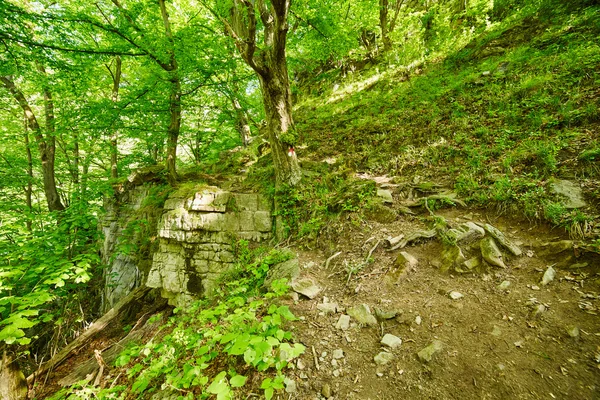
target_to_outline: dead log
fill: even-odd
[[[1,361],[0,362],[0,399],[21,400],[27,399],[28,391],[27,383],[24,375],[14,359],[8,355],[5,350]]]
[[[124,298],[119,301],[116,305],[100,318],[96,321],[84,332],[60,351],[48,361],[40,366],[37,371],[32,374],[26,379],[30,385],[36,378],[58,366],[69,357],[72,353],[77,351],[86,345],[97,334],[128,312],[130,305],[142,299],[151,289],[145,286],[142,286],[137,288]]]
[[[148,313],[141,318],[130,332],[122,339],[118,342],[101,351],[96,350],[95,355],[76,367],[73,372],[59,380],[59,384],[64,387],[72,385],[89,377],[91,379],[95,376],[97,380],[93,383],[97,386],[100,382],[102,375],[106,370],[106,366],[111,366],[123,350],[131,343],[139,342],[147,333],[156,330],[160,325],[165,323],[163,319],[150,323],[146,322],[152,314]]]

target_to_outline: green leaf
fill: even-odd
[[[264,389],[265,395],[266,400],[270,400],[273,397],[274,393],[274,389],[271,387]]]
[[[240,375],[236,375],[230,379],[230,382],[231,386],[235,388],[243,386],[246,382],[247,381],[247,377]]]
[[[216,378],[207,389],[208,392],[216,395],[218,400],[227,400],[231,399],[231,390],[227,383],[226,378],[222,378],[218,380]],[[221,375],[220,373],[217,377]]]

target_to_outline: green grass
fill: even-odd
[[[346,86],[353,90],[329,92],[318,98],[308,97],[299,105],[296,119],[308,152],[313,159],[342,155],[348,167],[361,171],[402,176],[409,180],[415,176],[424,179],[441,179],[472,204],[486,206],[494,204],[500,209],[515,208],[532,218],[540,218],[568,228],[575,223],[581,225],[581,217],[549,205],[561,203],[549,190],[548,181],[554,177],[575,177],[598,182],[600,175],[596,164],[600,155],[597,138],[592,137],[600,122],[600,43],[600,7],[575,9],[572,13],[552,14],[549,2],[541,7],[537,12],[531,8],[495,26],[475,38],[465,47],[441,60],[430,60],[422,70],[415,68],[408,72],[410,80],[399,79],[406,74],[406,68],[381,66],[363,72],[362,77],[352,77]],[[360,79],[370,82],[361,90]],[[581,230],[570,229],[580,236]]]

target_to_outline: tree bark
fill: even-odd
[[[171,86],[169,100],[170,122],[167,132],[167,156],[166,165],[169,176],[169,180],[174,183],[177,179],[176,165],[178,137],[179,137],[181,122],[181,83],[178,71],[178,64],[175,57],[174,41],[168,14],[166,7],[165,0],[159,0],[159,5],[166,35],[171,47],[168,49],[169,61],[165,69],[170,75],[169,81]]]
[[[23,400],[27,399],[28,389],[27,382],[22,371],[20,369],[16,362],[12,357],[8,356],[5,349],[1,362],[0,360],[0,399],[15,400]]]
[[[171,90],[169,100],[170,122],[167,132],[167,156],[166,165],[170,181],[173,182],[177,180],[176,164],[178,139],[180,131],[181,121],[181,85],[179,77],[176,70],[170,72],[171,76],[170,82],[171,86]]]
[[[382,40],[384,47],[384,52],[392,51],[392,42],[389,36],[395,29],[400,10],[405,0],[395,0],[393,5],[394,9],[394,13],[390,20],[390,7],[389,0],[379,0],[379,23],[381,32]]]
[[[27,172],[28,180],[25,189],[26,203],[28,215],[26,219],[26,226],[28,231],[31,232],[32,230],[32,226],[33,204],[32,200],[33,186],[33,160],[30,145],[28,129],[28,124],[26,115],[24,113],[24,135],[25,149],[27,157]]]
[[[271,0],[269,5],[263,0],[234,0],[230,13],[229,21],[223,20],[229,35],[234,38],[236,46],[245,62],[255,71],[259,78],[265,110],[268,136],[271,148],[276,177],[276,186],[287,185],[295,185],[301,180],[301,172],[294,147],[295,137],[295,130],[292,113],[292,104],[286,56],[286,43],[288,28],[288,17],[291,0]],[[261,49],[257,44],[257,10],[263,24],[263,45]]]
[[[62,203],[56,187],[55,168],[55,145],[56,141],[54,135],[54,119],[53,104],[51,94],[48,90],[44,90],[47,135],[45,137],[34,113],[22,92],[16,86],[11,76],[1,76],[0,81],[3,85],[11,94],[22,108],[25,114],[29,128],[33,133],[38,146],[42,168],[44,190],[49,211],[61,211],[65,208]]]
[[[287,80],[287,68],[283,75],[279,69],[280,74],[279,79],[267,78],[260,76],[261,89],[263,94],[263,104],[264,104],[268,138],[270,143],[276,177],[276,182],[278,186],[282,184],[288,184],[293,186],[299,182],[301,178],[301,172],[296,153],[291,143],[287,143],[281,139],[285,135],[293,134],[295,129],[292,114],[291,96],[288,83],[284,81]]]
[[[237,126],[243,146],[247,147],[249,143],[251,135],[251,131],[248,119],[246,112],[241,105],[238,99],[233,95],[231,99],[234,110],[236,114],[237,122]]]

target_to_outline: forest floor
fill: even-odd
[[[290,374],[298,383],[298,391],[288,398],[307,399],[454,399],[576,399],[600,398],[600,327],[598,316],[600,285],[600,257],[596,254],[586,254],[566,242],[556,245],[543,245],[568,239],[563,232],[487,212],[456,208],[436,212],[452,226],[470,221],[495,226],[523,249],[523,255],[506,259],[507,268],[486,267],[481,273],[456,274],[439,272],[443,245],[438,238],[393,251],[377,246],[367,263],[368,255],[378,241],[426,228],[420,216],[406,216],[387,224],[368,222],[345,230],[335,251],[342,252],[325,267],[329,255],[314,251],[298,250],[302,276],[310,277],[321,290],[312,300],[301,295],[299,299],[289,301],[290,307],[300,320],[294,323],[297,339],[308,348]],[[363,304],[379,317],[375,325],[361,324],[353,317],[345,330],[337,324],[349,310]],[[395,260],[402,249],[415,257],[418,263],[403,270]],[[386,333],[401,338],[402,343],[393,349],[380,343]],[[544,286],[540,281],[549,266],[554,266],[557,275]],[[422,360],[417,354],[432,344],[431,361]],[[373,360],[381,351],[392,355],[379,362]],[[473,250],[467,246],[462,249],[465,254]]]

